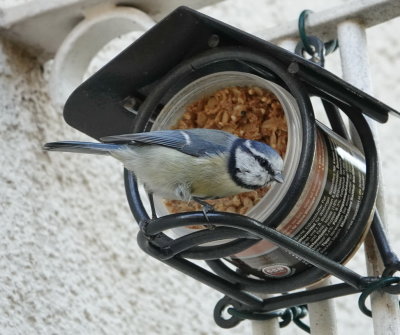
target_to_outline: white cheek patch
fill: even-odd
[[[251,186],[260,186],[264,185],[267,181],[268,175],[264,168],[260,166],[259,162],[249,153],[237,147],[235,154],[236,154],[236,163],[235,167],[242,171],[236,172],[237,178],[241,180],[245,184]]]
[[[242,148],[237,148],[236,153],[236,167],[240,169],[241,170],[253,170],[256,165],[260,166],[259,165],[255,158],[247,152],[241,149]]]

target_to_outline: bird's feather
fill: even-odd
[[[110,151],[116,150],[120,148],[120,145],[115,144],[95,143],[90,142],[68,141],[61,141],[57,142],[53,142],[47,143],[42,148],[48,151],[55,151],[70,152],[91,154],[104,155],[108,155]]]
[[[166,130],[120,135],[110,136],[101,138],[101,141],[108,143],[131,143],[133,142],[145,144],[152,144],[164,146],[172,148],[189,155],[199,157],[227,152],[233,142],[237,137],[229,133],[223,131],[207,129],[189,129],[187,130]]]

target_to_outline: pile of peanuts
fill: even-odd
[[[244,138],[263,142],[271,146],[283,157],[286,151],[288,134],[287,125],[282,106],[274,94],[260,87],[243,87],[235,86],[221,89],[188,105],[182,117],[172,129],[206,128],[223,130]],[[208,201],[217,211],[221,211],[244,214],[250,210],[268,191],[269,187],[265,187],[254,191],[246,192],[230,197]],[[175,200],[167,200],[165,204],[170,213],[175,213],[200,210],[201,206],[194,202],[187,202]]]

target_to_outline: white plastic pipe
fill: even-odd
[[[335,308],[334,299],[328,299],[321,301],[317,302],[308,304],[310,323],[311,334],[316,335],[337,335],[337,329]],[[330,278],[329,278],[309,288],[312,289],[317,288],[325,286],[329,286],[332,282]]]
[[[252,334],[255,335],[278,335],[280,332],[279,323],[277,318],[272,319],[264,321],[252,321],[251,326],[252,324]]]
[[[74,89],[82,83],[83,77],[91,61],[100,50],[104,46],[113,39],[121,35],[134,31],[146,31],[154,25],[153,19],[143,12],[137,9],[129,7],[116,7],[114,8],[108,8],[98,13],[93,13],[77,25],[68,35],[62,43],[55,56],[51,74],[49,87],[52,100],[56,107],[62,108],[65,102]]]
[[[253,320],[251,322],[252,331],[252,335],[279,335],[280,333],[279,320],[278,318],[274,318],[272,319],[263,321],[259,321]],[[266,298],[271,297],[274,295],[267,295],[265,294],[260,296],[264,299],[268,299]]]

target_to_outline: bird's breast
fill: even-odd
[[[193,176],[192,187],[192,193],[194,196],[206,198],[220,198],[236,194],[244,191],[244,189],[237,185],[230,176],[228,172],[227,156],[217,155],[211,157],[201,158],[199,163],[197,172],[195,176]]]
[[[169,199],[176,199],[176,189],[178,185],[182,185],[187,186],[191,196],[196,196],[204,198],[219,198],[239,193],[245,191],[233,181],[228,172],[227,157],[224,155],[219,155],[200,157],[196,157],[185,154],[174,149],[153,145],[140,146],[132,148],[116,157],[122,161],[127,169],[132,170],[140,181],[150,190]]]

